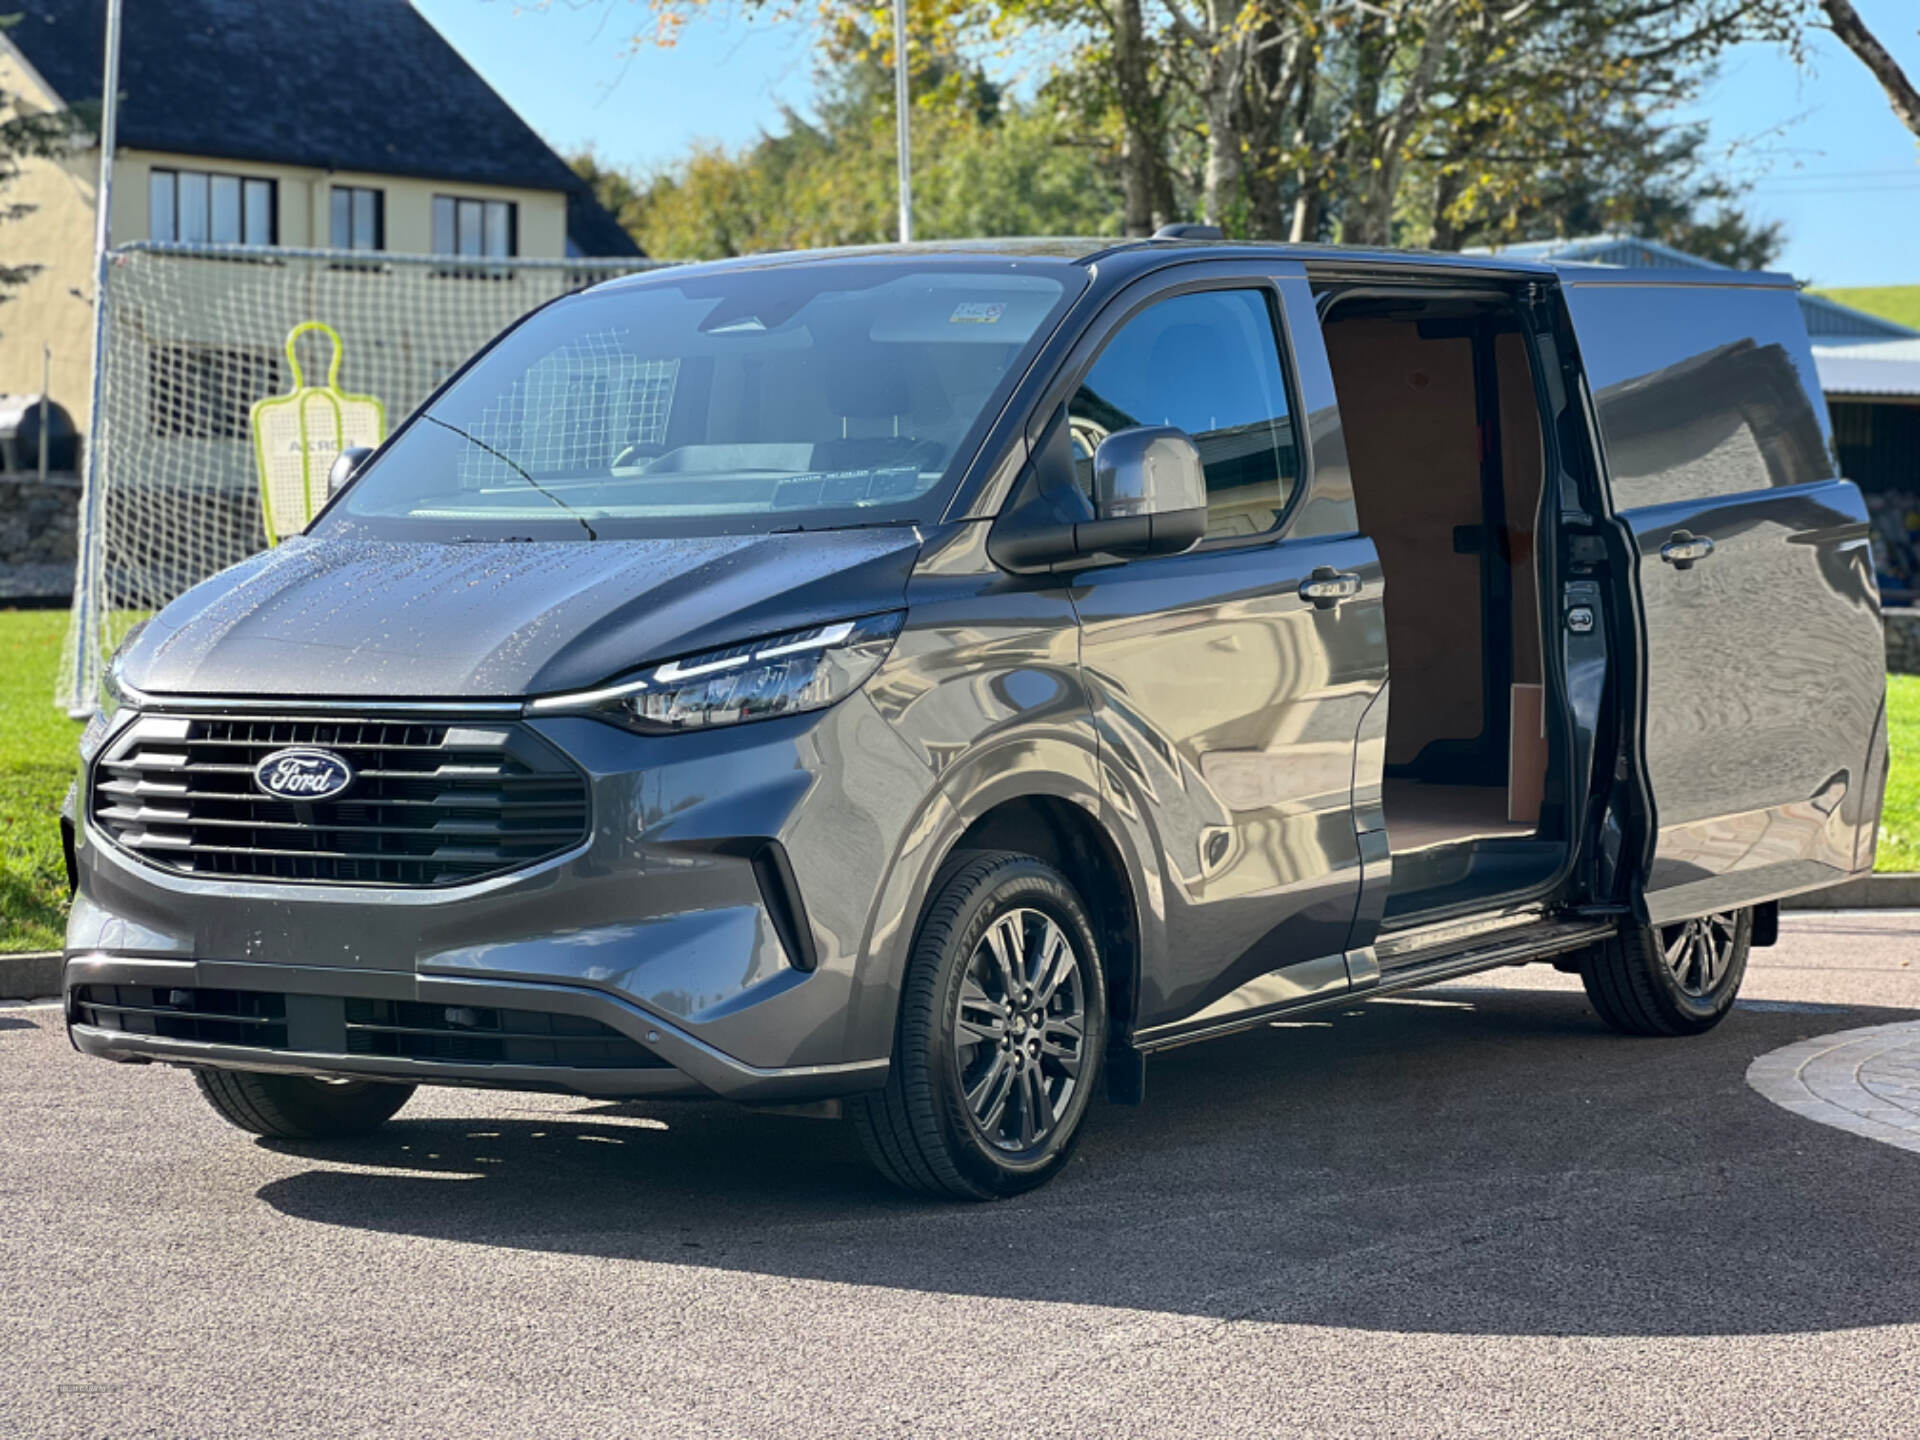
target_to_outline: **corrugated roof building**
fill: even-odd
[[[1720,269],[1725,267],[1662,243],[1628,235],[1606,234],[1579,238],[1527,242],[1499,248],[1500,254],[1526,259],[1568,261],[1632,268]],[[1920,338],[1920,333],[1890,320],[1852,308],[1823,297],[1803,292],[1800,301],[1808,332],[1817,345]]]

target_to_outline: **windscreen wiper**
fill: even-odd
[[[519,464],[503,453],[468,433],[428,413],[424,418],[464,439],[503,462],[518,474],[532,487],[574,518],[581,526],[591,540],[597,540],[597,533],[583,515],[539,483]]]

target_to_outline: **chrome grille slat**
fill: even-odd
[[[302,716],[194,717],[184,723],[177,717],[141,717],[111,743],[94,765],[91,820],[112,843],[153,865],[176,872],[310,883],[410,886],[468,883],[564,853],[586,839],[588,820],[586,777],[540,737],[517,722]],[[267,755],[296,745],[334,750],[355,769],[353,785],[337,797],[300,803],[264,794],[253,785],[253,770]]]
[[[330,823],[310,826],[296,821],[268,821],[195,816],[185,812],[145,810],[130,813],[117,806],[100,813],[118,823],[151,827],[185,824],[227,829],[239,828],[307,833],[376,834],[436,836],[460,839],[548,840],[570,838],[577,833],[573,827],[541,827],[507,828],[487,822],[450,822],[435,826],[391,826]]]

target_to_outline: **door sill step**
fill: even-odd
[[[1523,932],[1480,936],[1466,944],[1442,944],[1434,948],[1396,956],[1391,966],[1383,966],[1376,982],[1354,988],[1349,998],[1365,998],[1506,965],[1531,963],[1586,946],[1614,932],[1618,923],[1609,919],[1578,919],[1529,925]]]
[[[1133,1047],[1143,1054],[1219,1037],[1312,1012],[1345,1005],[1504,966],[1531,963],[1583,947],[1615,931],[1615,921],[1589,919],[1548,922],[1533,913],[1486,923],[1464,940],[1457,932],[1471,927],[1456,925],[1432,928],[1436,933],[1428,947],[1395,955],[1391,968],[1380,967],[1371,949],[1351,952],[1344,959],[1354,978],[1350,987],[1307,995],[1285,1002],[1252,1008],[1202,1026],[1180,1021],[1135,1035]]]

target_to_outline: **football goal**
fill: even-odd
[[[91,710],[104,664],[130,627],[192,586],[297,530],[323,496],[326,473],[339,447],[375,442],[404,419],[483,344],[524,313],[564,293],[661,262],[574,260],[477,260],[329,251],[135,243],[112,251],[107,269],[104,346],[82,508],[73,606],[57,701],[72,714]]]

